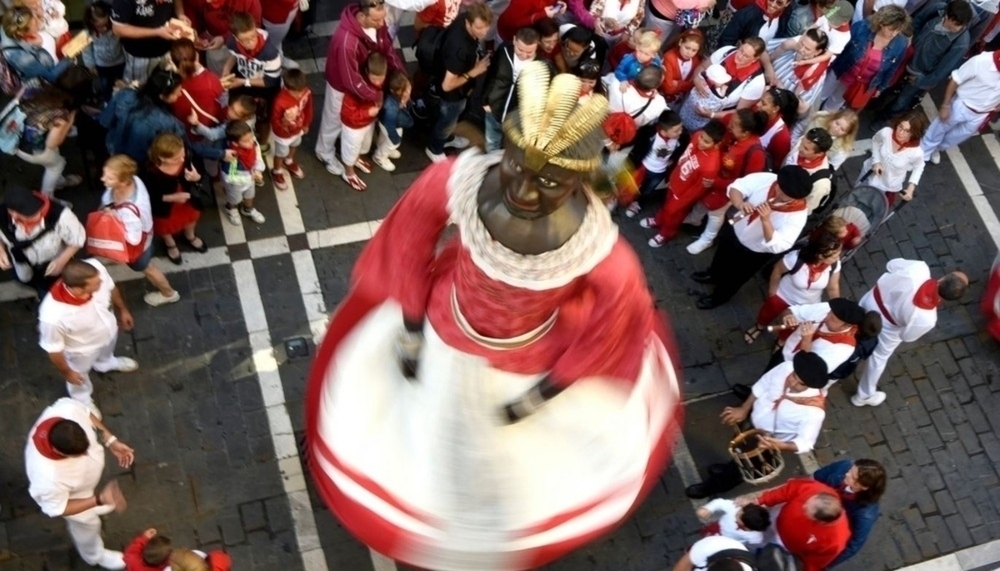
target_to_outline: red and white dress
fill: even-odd
[[[350,291],[334,315],[310,377],[306,410],[312,473],[323,499],[351,532],[373,549],[408,564],[435,570],[512,570],[538,567],[610,531],[630,515],[657,480],[666,463],[680,415],[679,383],[663,322],[655,311],[637,257],[619,236],[605,206],[594,196],[579,231],[559,249],[532,257],[513,252],[491,238],[477,212],[479,190],[487,172],[501,157],[470,151],[453,160],[429,167],[396,205],[356,263]],[[565,383],[565,390],[516,425],[502,421],[502,408],[547,376]],[[394,352],[405,314],[410,320],[426,316],[417,380],[404,378]]]

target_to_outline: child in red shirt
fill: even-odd
[[[371,148],[376,119],[383,103],[381,99],[377,102],[369,102],[358,99],[350,92],[345,92],[341,113],[342,128],[340,157],[346,171],[340,176],[356,191],[361,192],[366,190],[366,185],[355,172],[355,168],[367,174],[371,172],[371,165],[360,156]],[[367,80],[372,87],[381,90],[385,82],[388,66],[385,56],[378,52],[371,52],[366,63]]]
[[[299,69],[292,69],[284,72],[282,88],[275,99],[271,116],[273,139],[275,144],[274,159],[271,175],[273,184],[278,191],[288,190],[287,174],[299,179],[304,178],[304,171],[295,161],[295,154],[302,141],[302,137],[307,134],[313,118],[313,100],[305,74]]]
[[[675,106],[690,92],[693,87],[694,70],[701,64],[702,58],[701,53],[704,46],[704,36],[698,29],[692,29],[684,32],[678,36],[673,46],[664,53],[662,60],[664,72],[660,90],[669,106]]]
[[[170,556],[173,551],[171,541],[166,537],[158,534],[156,529],[150,527],[134,539],[124,552],[125,571],[162,571],[170,564]]]
[[[645,218],[640,221],[640,225],[645,228],[656,228],[659,232],[649,240],[648,246],[658,248],[676,235],[685,217],[698,200],[708,191],[720,169],[719,143],[723,140],[726,132],[725,126],[717,120],[711,120],[704,128],[693,135],[691,142],[679,160],[670,177],[666,201],[655,218]]]

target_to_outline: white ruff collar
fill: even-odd
[[[502,160],[502,151],[485,155],[475,149],[462,152],[455,163],[448,181],[450,221],[458,227],[463,245],[469,251],[476,266],[492,279],[520,288],[541,291],[562,287],[579,277],[587,274],[609,255],[618,238],[618,230],[612,221],[607,209],[593,193],[587,192],[590,203],[580,228],[567,242],[557,249],[537,255],[523,255],[508,249],[490,235],[478,214],[478,194],[488,169]]]

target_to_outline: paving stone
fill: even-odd
[[[956,549],[956,544],[942,516],[932,515],[927,518],[927,524],[934,536],[936,545],[939,553],[950,553]]]
[[[240,505],[240,512],[243,524],[243,529],[249,531],[262,529],[267,526],[264,503],[259,501]]]
[[[948,418],[947,413],[942,409],[931,412],[931,419],[938,434],[943,442],[947,443],[957,439],[958,435],[954,427]]]
[[[933,493],[934,502],[937,505],[938,511],[941,515],[950,515],[956,513],[956,506],[947,490],[940,490]],[[928,518],[928,525],[930,525],[930,521]]]
[[[972,546],[975,542],[965,523],[960,514],[954,514],[944,517],[944,522],[951,535],[954,540],[957,549],[963,549]]]
[[[235,515],[229,515],[219,518],[218,523],[224,543],[228,546],[232,546],[245,542],[245,536],[239,516]]]

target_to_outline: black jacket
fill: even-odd
[[[737,11],[719,36],[717,48],[737,45],[741,41],[747,38],[758,36],[760,30],[764,23],[764,11],[754,3]],[[788,37],[789,23],[793,9],[786,8],[779,18],[778,28],[774,38],[783,38]]]
[[[515,57],[513,43],[505,42],[495,52],[492,57],[491,62],[486,74],[484,96],[485,104],[490,106],[492,114],[498,121],[502,121],[506,115],[517,108],[517,93],[513,78],[513,61]],[[550,69],[550,74],[555,75],[554,65],[547,60],[536,56],[536,60],[545,62]]]

